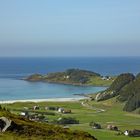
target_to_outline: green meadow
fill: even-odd
[[[53,122],[52,121],[61,117],[72,117],[77,119],[81,123],[72,125],[68,125],[71,130],[80,130],[85,131],[96,137],[99,140],[139,140],[139,138],[130,137],[122,135],[117,135],[118,132],[109,130],[107,129],[107,125],[114,125],[118,127],[121,131],[137,129],[140,129],[140,115],[138,114],[125,112],[123,111],[122,110],[124,104],[122,104],[118,102],[117,103],[115,99],[116,98],[105,101],[99,102],[91,101],[85,102],[85,101],[69,102],[47,102],[33,103],[29,102],[25,103],[18,103],[3,105],[2,106],[8,109],[13,113],[19,115],[22,110],[25,110],[22,108],[26,107],[31,108],[36,105],[39,105],[40,109],[35,112],[39,113],[43,113],[47,112],[55,115],[45,115],[49,122]],[[72,113],[68,114],[63,114],[56,111],[49,111],[45,110],[45,106],[46,108],[47,106],[62,107],[66,109],[71,109]],[[103,129],[94,129],[89,126],[89,123],[92,121],[101,124],[102,128]],[[82,102],[84,102],[84,105],[83,107]],[[1,140],[1,136],[0,135],[0,140]]]

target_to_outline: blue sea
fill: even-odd
[[[57,84],[52,84],[40,82],[36,82],[34,83],[21,80],[21,78],[25,77],[31,74],[38,73],[44,74],[48,73],[53,72],[63,71],[70,68],[76,68],[90,70],[101,74],[102,75],[117,75],[121,73],[124,73],[128,72],[136,74],[140,72],[140,57],[105,57],[75,58],[56,58],[58,57],[52,58],[53,57],[45,58],[19,58],[15,57],[17,58],[0,58],[0,100],[6,100],[27,99],[38,99],[59,98],[64,98],[79,97],[73,94],[90,93],[94,93],[105,89],[105,87],[96,87],[88,86],[90,87],[78,86],[67,85]]]

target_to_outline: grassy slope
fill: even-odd
[[[98,108],[106,110],[107,111],[98,113],[97,114],[96,110],[93,110],[86,107],[81,106],[81,103],[79,102],[57,102],[37,103],[38,105],[42,107],[42,110],[40,111],[44,112],[43,108],[46,106],[57,106],[66,108],[72,110],[72,114],[59,114],[56,112],[55,111],[56,115],[54,116],[50,116],[52,115],[45,116],[50,119],[48,120],[50,121],[57,118],[64,116],[66,117],[71,116],[69,117],[74,117],[80,121],[80,124],[78,125],[72,125],[69,127],[73,130],[83,130],[88,132],[95,136],[98,140],[137,140],[140,138],[132,138],[124,136],[115,136],[116,132],[107,130],[106,127],[109,124],[113,124],[118,126],[120,130],[133,129],[140,129],[140,115],[139,115],[132,113],[123,112],[122,110],[123,104],[122,104],[115,102],[115,99],[114,99],[109,100],[100,102],[96,102],[92,101],[88,103],[98,110]],[[6,105],[7,108],[12,109],[22,109],[24,106],[31,107],[34,105],[36,105],[36,103],[17,103],[10,105]],[[93,130],[89,127],[89,123],[90,121],[94,121],[99,123],[102,125],[103,129],[99,130]],[[14,113],[19,113],[17,112],[16,112]]]

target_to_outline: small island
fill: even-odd
[[[98,73],[86,70],[76,69],[69,69],[63,72],[59,72],[51,73],[45,75],[39,74],[35,74],[28,76],[30,77],[25,78],[25,80],[33,82],[38,82],[38,81],[54,83],[67,84],[75,85],[92,86],[107,86],[111,85],[111,84],[115,79],[117,77],[113,76],[102,76]]]

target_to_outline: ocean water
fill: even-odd
[[[88,93],[94,93],[101,90],[102,90],[106,89],[102,87],[96,87],[88,86],[90,87],[74,86],[70,85],[52,84],[40,82],[36,82],[34,83],[25,81],[20,79],[34,73],[38,73],[45,74],[51,72],[63,71],[69,68],[77,68],[91,70],[95,72],[97,72],[103,75],[117,75],[121,73],[130,72],[136,74],[140,72],[140,57],[124,57],[118,58],[112,57],[100,58],[96,58],[92,57],[94,58],[0,58],[0,100],[6,100],[27,99],[39,99],[56,98],[60,98],[79,97],[74,95],[75,94]]]

